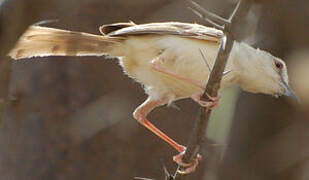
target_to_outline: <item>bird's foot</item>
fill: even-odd
[[[203,93],[196,93],[198,94],[194,94],[192,97],[192,99],[198,103],[203,107],[204,107],[208,108],[212,110],[218,107],[218,102],[220,98],[220,95],[215,96],[217,97],[212,97],[207,94],[207,95],[210,100],[211,101],[207,101],[201,100],[201,95],[202,97]]]
[[[184,170],[178,170],[178,173],[183,174],[188,174],[194,172],[199,162],[202,158],[203,157],[199,154],[197,154],[197,158],[196,156],[192,163],[187,163],[183,162],[183,160],[182,160],[185,153],[185,150],[183,151],[177,155],[176,154],[173,158],[173,162],[174,161],[179,165],[185,168]]]

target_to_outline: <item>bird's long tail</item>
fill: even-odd
[[[114,46],[115,45],[120,44],[122,40],[118,38],[106,37],[106,36],[90,34],[86,33],[63,30],[52,28],[36,26],[30,26],[28,29],[20,38],[13,49],[9,52],[8,56],[9,56],[16,60],[18,59],[34,57],[53,56],[97,56],[108,55]]]

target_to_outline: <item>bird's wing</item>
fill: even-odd
[[[37,56],[41,57],[46,56],[100,56],[108,54],[112,45],[123,41],[119,38],[107,37],[100,35],[96,35],[87,33],[77,32],[46,27],[34,26],[30,26],[26,31],[20,38],[13,49],[7,54],[14,59],[28,58]]]
[[[113,37],[118,37],[132,35],[152,34],[167,35],[176,35],[193,38],[214,41],[219,42],[224,35],[222,31],[217,29],[204,26],[197,24],[185,23],[175,22],[153,23],[137,25],[132,22],[127,23],[121,23],[104,25],[100,27],[100,31],[105,35]]]

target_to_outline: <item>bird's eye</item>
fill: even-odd
[[[274,60],[274,61],[276,68],[281,70],[283,68],[283,64],[280,62],[276,60]]]

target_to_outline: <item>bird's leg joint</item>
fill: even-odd
[[[140,109],[138,109],[134,111],[133,115],[134,119],[136,119],[139,123],[144,124],[145,122],[145,115],[142,114],[139,110]]]

